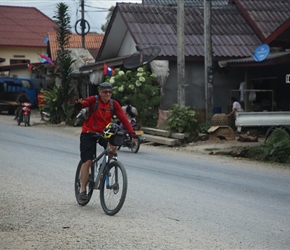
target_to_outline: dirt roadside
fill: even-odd
[[[215,155],[221,153],[222,151],[225,152],[233,150],[237,150],[245,147],[249,147],[258,146],[264,143],[265,138],[260,137],[257,142],[241,142],[237,140],[239,136],[237,134],[235,140],[210,140],[194,142],[188,144],[184,146],[176,147],[172,147],[164,145],[158,145],[158,147],[163,148],[171,149],[177,151],[183,151],[183,152]],[[47,123],[47,121],[41,121],[40,114],[38,110],[34,109],[31,114],[31,126],[46,126],[49,128],[53,129],[57,127],[58,131],[67,132],[75,135],[79,135],[82,127],[67,126],[63,123],[55,125]],[[157,145],[151,142],[147,142],[141,145],[155,146]],[[146,134],[144,137],[146,138]]]

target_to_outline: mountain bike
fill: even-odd
[[[111,157],[110,153],[114,146],[121,144],[123,139],[123,135],[122,131],[118,131],[117,133],[110,138],[110,142],[105,150],[97,156],[97,150],[89,170],[89,176],[87,184],[86,189],[89,199],[84,201],[79,198],[81,186],[80,173],[82,162],[80,161],[77,168],[75,178],[75,194],[78,205],[84,206],[88,204],[92,196],[94,190],[100,190],[100,201],[103,211],[108,215],[114,215],[119,212],[123,205],[126,197],[128,183],[126,170],[121,162],[117,160],[117,155]],[[97,143],[100,138],[104,137],[104,135],[100,133],[90,133],[97,139]],[[102,163],[98,164],[99,160]]]

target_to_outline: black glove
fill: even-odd
[[[134,132],[130,134],[129,135],[131,139],[137,139],[137,136],[135,132]]]

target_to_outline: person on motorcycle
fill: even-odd
[[[20,116],[22,115],[21,111],[22,113],[22,103],[29,102],[30,102],[30,100],[25,91],[23,89],[20,94],[17,98],[16,101],[18,104],[18,108],[16,109],[14,121],[15,120],[19,117],[17,116]]]
[[[89,169],[92,163],[93,156],[96,151],[96,138],[91,136],[90,132],[97,132],[102,133],[107,125],[112,122],[113,114],[110,108],[110,101],[112,94],[112,86],[109,82],[104,82],[100,84],[98,91],[98,107],[94,110],[94,107],[96,103],[96,96],[91,96],[83,100],[81,99],[77,102],[82,104],[82,108],[89,108],[89,116],[84,122],[82,127],[82,131],[80,137],[80,153],[82,164],[80,173],[81,185],[80,200],[88,200],[89,198],[86,192],[86,187],[89,175]],[[119,120],[123,123],[129,134],[132,139],[136,139],[136,135],[124,112],[119,104],[116,100],[113,100],[113,111]],[[107,147],[107,140],[103,138],[102,140],[99,140],[99,144],[105,148]],[[90,114],[93,109],[94,111]]]
[[[136,123],[136,118],[138,114],[137,110],[133,105],[132,107],[131,102],[128,98],[126,101],[125,99],[125,104],[122,108],[126,115],[128,119],[132,126],[134,126]]]

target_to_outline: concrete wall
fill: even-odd
[[[245,70],[242,68],[234,68],[230,70],[224,69],[220,69],[215,72],[214,79],[213,89],[214,101],[214,107],[220,107],[222,113],[227,113],[230,105],[229,98],[231,89],[239,89],[240,82],[244,81],[245,74]],[[195,109],[205,109],[205,97],[204,66],[204,62],[187,62],[185,69],[185,84],[187,85],[185,89],[185,105]],[[177,102],[177,67],[175,62],[170,62],[169,67],[170,71],[169,76],[163,88],[164,94],[161,101],[161,109],[166,110],[170,109],[173,104]]]

